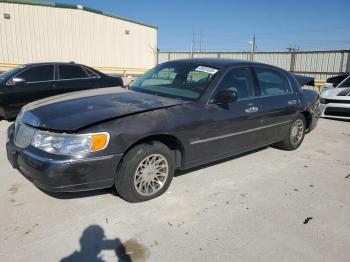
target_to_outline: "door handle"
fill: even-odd
[[[258,107],[256,107],[252,106],[254,107],[250,107],[246,109],[245,110],[246,113],[253,113],[259,111]]]
[[[296,105],[297,104],[297,100],[291,100],[287,102],[289,103],[287,104],[292,105]]]

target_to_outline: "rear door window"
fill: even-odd
[[[258,79],[261,91],[262,96],[281,95],[291,93],[292,93],[292,90],[289,82],[287,78],[281,73],[276,70],[265,68],[256,68],[257,79]]]
[[[52,81],[54,76],[54,66],[52,65],[45,65],[41,66],[38,66],[32,67],[17,75],[15,76],[19,78],[23,78],[27,83],[33,82],[46,81]]]
[[[74,65],[59,65],[59,75],[61,80],[76,79],[88,78],[87,74],[85,72],[80,66]]]

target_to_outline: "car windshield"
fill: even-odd
[[[6,80],[10,77],[11,77],[16,74],[24,68],[24,66],[20,66],[15,68],[14,68],[4,72],[1,74],[0,75],[0,79],[1,81]]]
[[[346,87],[350,87],[350,76],[346,78],[338,87],[342,88]]]
[[[218,72],[218,68],[198,64],[181,62],[172,62],[163,64],[157,66],[135,80],[129,87],[131,90],[148,93],[161,96],[181,99],[193,101],[199,99],[206,89],[216,73]]]

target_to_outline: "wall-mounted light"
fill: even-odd
[[[130,31],[129,30],[125,30],[125,34],[128,35],[130,34]]]
[[[4,13],[4,19],[10,19],[11,17],[9,13]]]

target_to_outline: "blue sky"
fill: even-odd
[[[184,0],[150,0],[146,1],[138,0],[56,0],[52,2],[79,4],[158,26],[158,48],[163,51],[183,51],[191,49],[192,31],[196,31],[196,49],[199,49],[200,32],[202,36],[202,51],[245,51],[249,49],[248,42],[255,32],[258,50],[284,50],[289,46],[307,50],[350,49],[350,0],[249,0],[218,0],[214,1]]]

